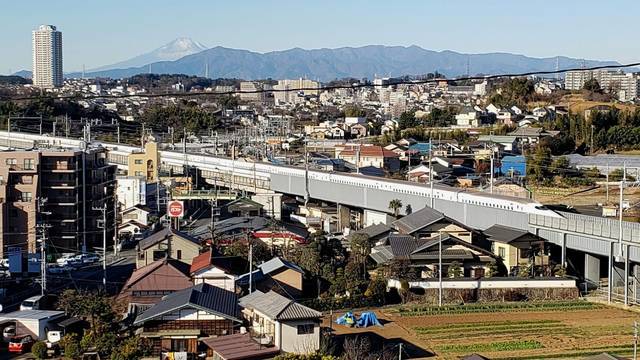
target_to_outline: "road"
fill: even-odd
[[[66,289],[84,289],[95,290],[102,289],[103,279],[102,264],[98,264],[87,267],[64,274],[48,274],[49,288],[50,292],[57,293],[64,291]],[[135,268],[135,250],[127,250],[120,253],[118,259],[108,258],[107,275],[107,290],[110,295],[115,295],[120,289],[124,282],[128,279]],[[8,354],[5,343],[0,346],[0,360],[17,359],[31,359],[34,357],[30,353],[24,354]],[[9,311],[18,310],[19,302],[5,307],[5,312]]]

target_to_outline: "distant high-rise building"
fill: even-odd
[[[57,31],[55,26],[51,25],[41,25],[38,29],[32,32],[32,50],[33,54],[32,77],[34,86],[45,88],[61,86],[63,82],[62,34],[60,31]]]

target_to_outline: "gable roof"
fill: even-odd
[[[165,228],[161,230],[140,241],[139,244],[139,248],[145,250],[152,246],[157,244],[170,237],[176,236],[185,240],[191,242],[195,244],[200,245],[200,240],[185,233],[180,231],[169,228]]]
[[[404,234],[390,234],[388,238],[389,245],[379,246],[373,247],[370,257],[381,265],[397,257],[400,257],[413,260],[430,260],[437,259],[439,255],[438,245],[440,241],[439,237],[427,239],[415,239],[413,236]],[[496,257],[493,253],[485,249],[465,241],[451,234],[444,233],[442,239],[442,243],[453,243],[453,245],[461,245],[468,249],[454,249],[443,246],[442,255],[443,259],[470,259],[474,257],[474,252],[484,256]]]
[[[155,305],[147,310],[136,318],[133,325],[139,325],[147,321],[185,307],[190,307],[207,312],[238,323],[243,322],[239,319],[238,302],[237,294],[227,290],[204,283],[194,286],[168,295]]]
[[[212,250],[209,250],[193,258],[192,261],[189,272],[193,274],[202,270],[211,267]]]
[[[149,213],[153,212],[153,210],[146,206],[140,204],[136,204],[128,208],[123,211],[123,214],[126,213],[137,210],[143,211]]]
[[[176,273],[184,275],[183,277],[178,275],[174,276],[158,276],[153,279],[153,288],[156,290],[179,290],[184,289],[186,284],[191,284],[191,280],[188,275],[188,266],[182,262],[174,259],[169,259],[165,258],[153,262],[134,271],[125,284],[122,289],[123,292],[130,288],[143,279],[158,271],[163,267],[168,267],[173,269]]]
[[[543,242],[544,240],[537,238],[535,235],[523,230],[496,224],[485,230],[483,232],[488,238],[488,240],[512,245],[521,248],[529,248],[532,242]]]
[[[242,333],[223,336],[213,337],[202,339],[202,342],[216,353],[223,359],[228,360],[255,359],[270,358],[280,353],[280,349],[276,346],[266,347],[258,343],[252,338],[249,332],[242,334]]]
[[[257,310],[272,319],[277,320],[293,320],[319,318],[322,316],[322,313],[300,304],[271,290],[267,294],[257,290],[243,297],[239,300],[242,307]]]
[[[370,238],[375,238],[379,236],[384,235],[392,230],[391,226],[381,223],[377,223],[379,224],[374,224],[366,227],[360,230],[350,233],[346,238],[350,239],[356,234],[366,234]]]
[[[279,257],[275,257],[259,265],[258,268],[265,274],[269,274],[281,269],[285,268],[293,270],[302,274],[304,274],[304,270],[297,265],[291,262],[285,260]]]
[[[399,232],[407,234],[411,234],[425,227],[442,220],[445,219],[444,214],[429,207],[424,207],[423,209],[416,211],[393,222],[392,224]]]

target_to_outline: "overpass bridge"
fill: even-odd
[[[426,186],[397,180],[374,178],[358,175],[335,175],[331,172],[311,171],[292,167],[250,162],[201,154],[162,150],[160,154],[161,166],[165,169],[181,170],[185,164],[199,168],[203,177],[227,186],[234,190],[261,192],[269,191],[320,200],[346,206],[389,214],[388,203],[398,198],[404,206],[410,205],[413,210],[430,206],[450,217],[478,230],[483,230],[497,224],[525,230],[536,234],[561,248],[562,263],[566,265],[567,249],[585,252],[584,277],[597,284],[600,277],[600,260],[606,258],[610,288],[618,272],[621,279],[629,279],[631,269],[640,278],[640,267],[633,263],[640,263],[640,224],[572,213],[556,213],[535,210],[534,203],[528,200],[488,194],[479,194],[437,186],[435,193]],[[83,145],[82,140],[12,132],[0,131],[0,147],[26,148],[39,147],[52,147],[77,148]],[[138,147],[121,144],[99,143],[109,150],[109,161],[125,171],[127,167],[127,155],[134,151],[141,151]]]

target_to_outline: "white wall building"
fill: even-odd
[[[144,177],[138,176],[119,176],[117,179],[117,188],[116,192],[118,201],[121,205],[121,209],[127,209],[139,204],[140,205],[146,205],[146,181]]]
[[[57,31],[55,26],[51,25],[41,25],[38,29],[32,32],[32,68],[33,86],[44,88],[49,88],[62,86],[63,82],[62,34],[60,31]]]

